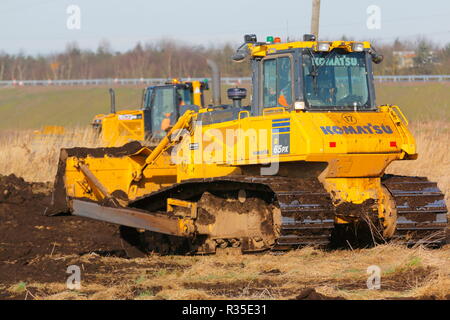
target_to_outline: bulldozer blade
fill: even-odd
[[[72,200],[73,215],[94,219],[135,228],[139,229],[143,229],[159,233],[177,236],[184,236],[179,227],[179,219],[174,216],[170,216],[166,213],[150,213],[137,209],[121,208],[105,207],[93,202],[78,200]]]
[[[133,155],[140,151],[143,147],[139,142],[135,141],[136,142],[131,142],[121,147],[103,148],[83,148],[79,147],[73,148],[65,148],[61,149],[58,163],[58,167],[54,183],[54,189],[52,195],[51,205],[45,215],[51,216],[70,212],[69,197],[67,193],[66,178],[66,162],[69,157],[76,157],[82,159],[89,157],[96,158],[101,158],[106,156],[118,158]],[[97,179],[93,179],[91,174],[91,179],[96,186],[103,185]],[[107,191],[103,190],[103,195],[107,197],[111,197]]]

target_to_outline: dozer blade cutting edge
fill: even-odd
[[[93,202],[78,200],[72,200],[72,214],[75,215],[112,223],[139,229],[143,229],[154,232],[177,236],[184,236],[187,234],[180,232],[179,223],[176,217],[155,213],[150,214],[142,210],[126,208],[116,208],[103,206]]]

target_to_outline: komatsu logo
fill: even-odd
[[[393,134],[393,131],[389,125],[373,125],[369,123],[365,126],[322,126],[320,127],[324,134],[328,135],[329,134],[333,135],[336,134],[342,135],[343,134]]]

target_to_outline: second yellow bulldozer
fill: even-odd
[[[368,42],[342,41],[317,41],[313,35],[305,35],[303,41],[285,42],[271,38],[261,42],[253,35],[245,35],[245,42],[232,58],[238,61],[249,59],[252,66],[253,88],[251,106],[242,106],[240,102],[246,95],[245,89],[233,88],[227,91],[234,104],[185,112],[155,148],[148,148],[134,142],[119,148],[91,149],[78,148],[62,150],[55,185],[53,212],[67,211],[77,215],[110,222],[138,230],[147,250],[163,253],[213,253],[229,247],[245,253],[266,250],[284,250],[308,245],[327,246],[337,243],[361,245],[394,239],[409,244],[441,245],[445,240],[447,213],[444,196],[435,183],[426,178],[388,175],[384,172],[391,162],[413,160],[418,157],[415,141],[408,128],[408,122],[397,106],[375,104],[372,64],[382,60]]]
[[[187,110],[197,110],[204,106],[204,90],[208,90],[208,83],[203,81],[181,81],[177,79],[173,79],[161,85],[147,87],[144,91],[142,102],[142,108],[138,109],[124,110],[116,111],[115,100],[115,93],[113,89],[109,89],[111,100],[111,112],[108,114],[99,114],[95,116],[92,122],[93,129],[97,131],[100,139],[105,146],[111,147],[120,146],[131,141],[146,141],[151,144],[155,144],[166,134],[166,130],[177,121],[178,118]]]

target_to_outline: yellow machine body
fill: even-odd
[[[140,184],[131,184],[136,173],[147,157],[151,153],[151,149],[144,147],[134,154],[124,157],[84,158],[83,161],[97,177],[111,192],[119,190],[127,195],[128,200],[132,200],[177,182],[194,178],[218,177],[239,174],[255,165],[269,166],[270,163],[279,163],[281,172],[289,169],[289,176],[303,176],[302,165],[309,163],[325,164],[322,171],[316,171],[328,192],[338,201],[344,201],[359,204],[368,199],[378,199],[384,195],[380,180],[386,168],[392,161],[413,159],[417,157],[414,139],[400,115],[398,107],[382,106],[375,112],[358,113],[354,112],[336,113],[328,113],[288,112],[283,109],[268,110],[267,114],[257,117],[248,117],[218,124],[193,126],[191,133],[185,135],[175,149],[161,154],[157,161],[143,171],[144,178]],[[99,202],[103,196],[88,189],[83,175],[77,168],[77,157],[67,158],[66,180],[69,196],[77,198],[89,198]],[[286,125],[276,128],[288,128],[281,134],[289,135],[291,140],[289,154],[273,154],[274,144],[279,133],[273,134],[271,128],[279,123]],[[296,164],[297,168],[285,169],[284,164]],[[196,113],[192,119],[195,124]]]
[[[192,178],[218,177],[233,174],[240,174],[248,167],[270,163],[279,163],[282,169],[284,164],[296,163],[299,167],[291,170],[288,175],[302,175],[302,162],[327,163],[326,169],[322,172],[321,178],[328,191],[341,200],[360,203],[369,198],[377,198],[381,191],[380,178],[389,164],[395,160],[405,160],[417,158],[415,141],[407,126],[400,118],[401,113],[399,107],[381,106],[377,112],[356,113],[358,112],[328,113],[288,112],[280,108],[268,110],[267,114],[256,117],[247,117],[233,121],[218,124],[201,126],[199,132],[187,137],[177,156],[178,166],[177,181],[181,181]],[[280,135],[289,136],[290,144],[289,154],[274,154],[275,141]],[[273,132],[273,127],[286,129],[282,134]],[[198,146],[197,150],[192,150],[192,145]]]
[[[93,122],[97,121],[101,122],[101,127],[102,127],[100,135],[103,144],[108,147],[120,146],[132,141],[145,141],[145,129],[143,115],[143,110],[122,110],[106,115],[96,115]]]

